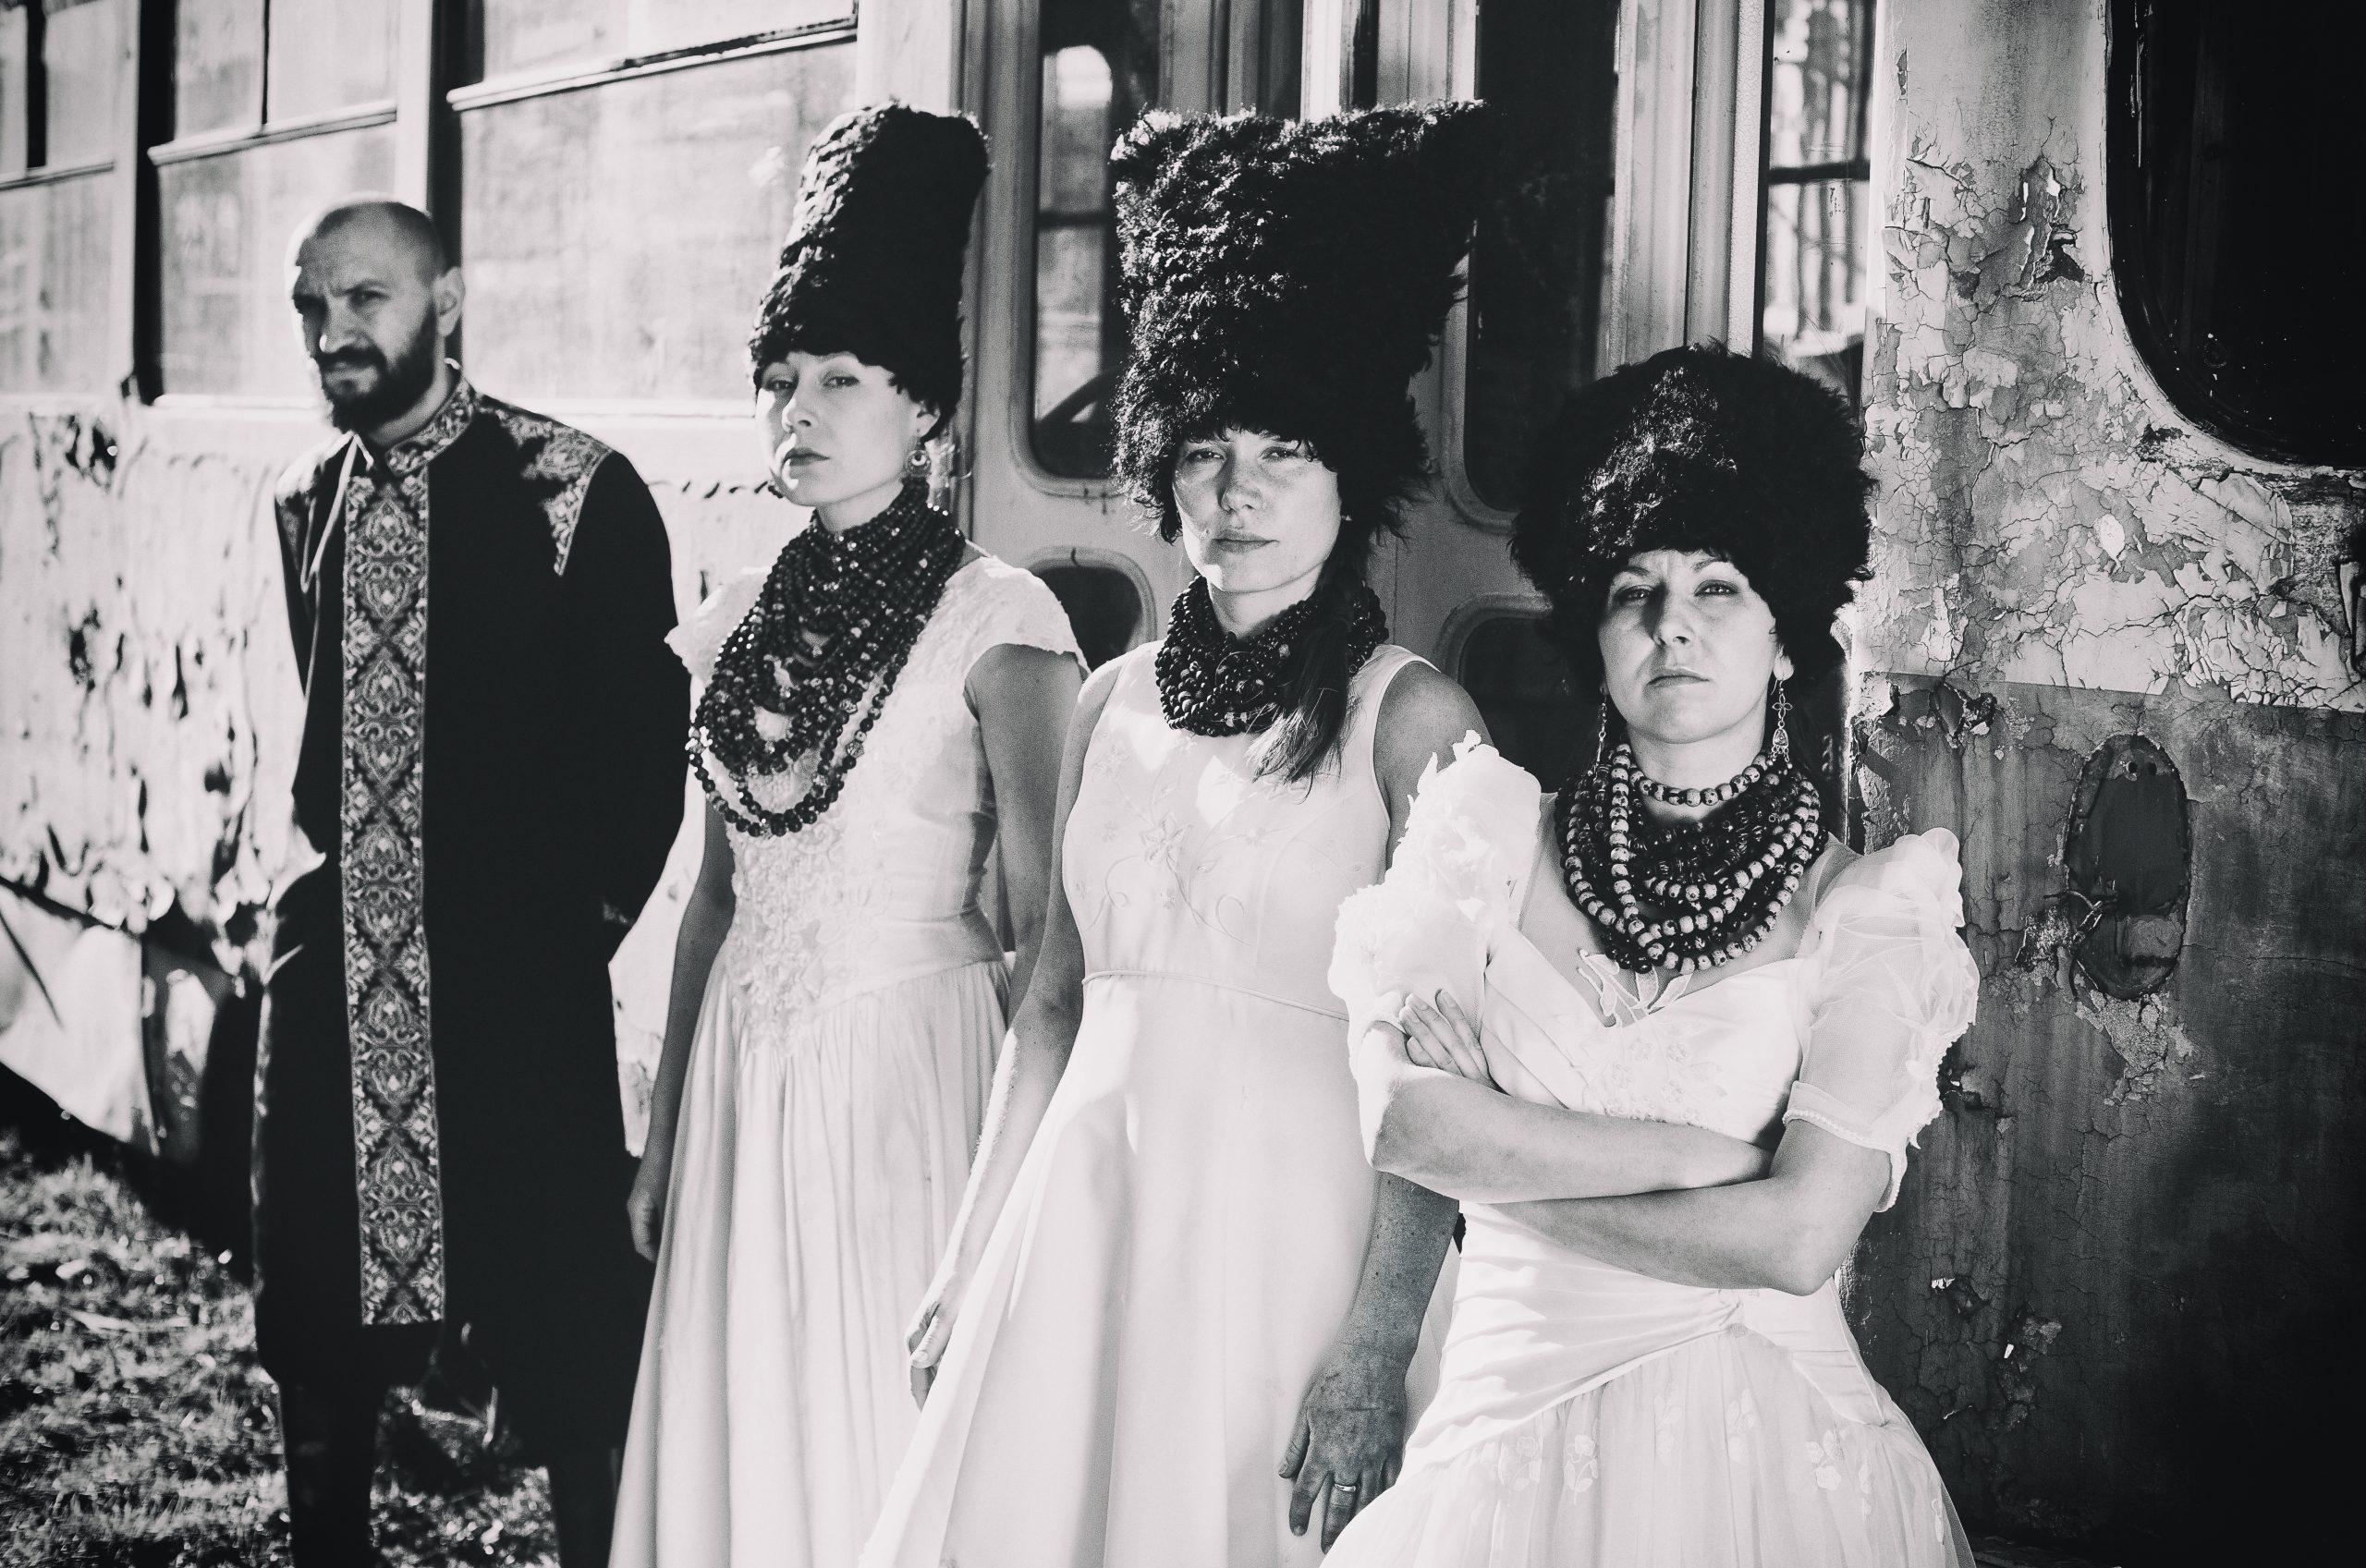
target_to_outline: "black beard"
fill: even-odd
[[[322,369],[350,365],[372,365],[380,371],[379,380],[372,388],[341,400],[322,387],[332,424],[341,432],[363,432],[384,424],[410,409],[432,387],[439,361],[434,321],[432,316],[422,323],[420,333],[390,363],[375,346],[364,345],[341,352],[317,366]]]

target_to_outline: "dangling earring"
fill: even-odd
[[[1790,759],[1790,738],[1787,730],[1790,708],[1786,688],[1779,678],[1770,676],[1773,691],[1773,732],[1771,748],[1773,758],[1779,762],[1787,764]]]
[[[1596,747],[1594,754],[1594,762],[1598,767],[1607,760],[1610,717],[1612,703],[1608,693],[1604,690],[1600,697]]]
[[[926,444],[922,443],[915,445],[907,460],[907,467],[916,473],[925,472],[930,467],[931,459]]]

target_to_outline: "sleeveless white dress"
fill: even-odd
[[[802,833],[757,840],[732,830],[736,915],[707,984],[681,1104],[668,1197],[624,1465],[612,1560],[616,1568],[848,1568],[916,1422],[903,1335],[938,1261],[965,1185],[1005,1021],[1006,963],[978,896],[996,813],[978,723],[963,693],[970,668],[989,648],[1012,643],[1079,656],[1067,616],[1034,575],[985,556],[957,569],[914,647],[835,804]],[[755,602],[765,573],[754,568],[722,587],[670,639],[701,685],[724,642]],[[811,760],[755,788],[758,799],[777,809],[799,796],[813,774]]]
[[[1085,948],[1084,1013],[1071,1057],[965,1296],[922,1420],[862,1563],[884,1568],[1267,1568],[1320,1562],[1319,1536],[1288,1533],[1289,1484],[1276,1475],[1306,1386],[1347,1315],[1358,1280],[1377,1180],[1362,1155],[1343,1011],[1323,982],[1338,903],[1382,874],[1389,820],[1372,767],[1372,729],[1386,685],[1414,656],[1385,645],[1358,672],[1339,762],[1305,784],[1255,777],[1252,736],[1198,737],[1169,727],[1161,713],[1150,647],[1124,659],[1092,738],[1064,839],[1064,883]],[[1428,1333],[1408,1385],[1419,1404],[1433,1377],[1435,1334]]]
[[[1467,1234],[1439,1392],[1409,1443],[1402,1477],[1342,1534],[1328,1568],[1971,1568],[1969,1546],[1920,1437],[1862,1365],[1832,1281],[1812,1295],[1669,1284],[1559,1246],[1485,1205],[1466,1205]],[[1979,977],[1961,938],[1956,839],[1942,829],[1909,836],[1835,873],[1813,904],[1810,932],[1797,955],[1688,988],[1681,980],[1641,1000],[1605,957],[1588,955],[1592,988],[1575,988],[1518,929],[1532,876],[1556,874],[1547,801],[1531,776],[1472,741],[1451,766],[1426,778],[1387,881],[1343,906],[1332,982],[1359,1025],[1395,1015],[1406,993],[1446,988],[1479,1022],[1490,1076],[1506,1094],[1615,1116],[1696,1125],[1754,1140],[1798,1118],[1890,1157],[1892,1202],[1912,1138],[1939,1111],[1939,1059],[1972,1020]]]

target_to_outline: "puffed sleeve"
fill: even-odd
[[[1516,900],[1533,856],[1541,791],[1536,779],[1472,735],[1457,744],[1455,760],[1441,770],[1433,760],[1421,780],[1403,839],[1383,881],[1348,896],[1338,912],[1328,984],[1348,1009],[1351,1039],[1359,1039],[1373,1021],[1394,1021],[1407,996],[1447,991],[1470,1018],[1478,1018],[1488,951],[1495,930],[1517,920]]]
[[[1803,1065],[1783,1114],[1890,1157],[1890,1178],[1881,1209],[1896,1200],[1910,1144],[1941,1110],[1936,1079],[1942,1056],[1975,1017],[1980,976],[1958,930],[1962,918],[1957,839],[1943,829],[1908,836],[1854,864],[1835,878],[1816,908],[1810,952],[1809,1032]]]
[[[759,600],[769,566],[748,566],[724,581],[687,618],[666,634],[665,641],[689,672],[694,686],[702,690],[710,679],[723,645]]]

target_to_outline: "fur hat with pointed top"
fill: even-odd
[[[1407,383],[1424,367],[1458,288],[1457,268],[1471,239],[1488,146],[1482,107],[1470,102],[1372,109],[1299,123],[1259,116],[1147,116],[1121,138],[1115,151],[1123,298],[1133,349],[1116,399],[1118,469],[1169,539],[1179,527],[1170,493],[1175,456],[1183,441],[1234,427],[1304,440],[1339,477],[1343,513],[1361,535],[1387,526],[1427,473],[1427,451]]]
[[[973,209],[988,170],[985,140],[970,120],[888,103],[854,110],[835,119],[814,141],[804,161],[791,230],[761,310],[750,350],[757,374],[794,348],[815,353],[847,352],[890,371],[903,391],[942,414],[958,404],[962,376],[961,320],[963,261]]]

